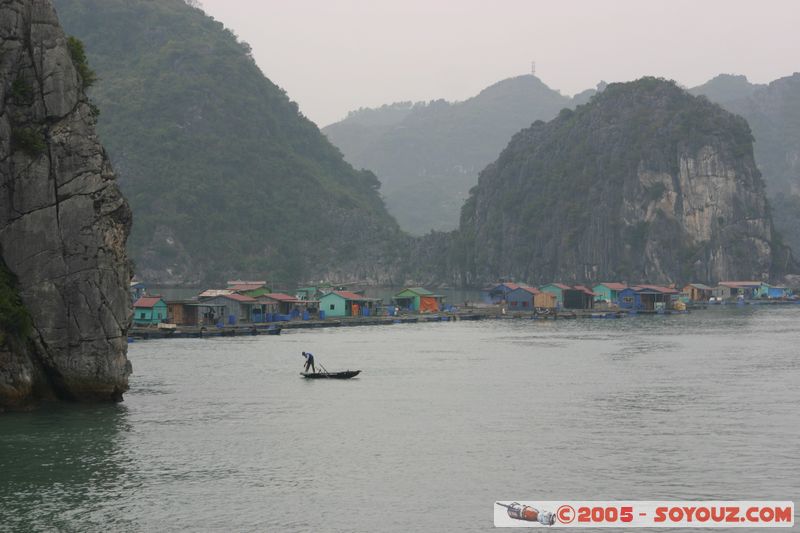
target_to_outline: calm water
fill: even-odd
[[[279,337],[138,342],[129,347],[135,373],[124,404],[105,406],[68,406],[0,416],[0,530],[113,530],[348,531],[491,531],[494,500],[617,499],[797,499],[800,489],[800,306],[789,308],[717,309],[681,316],[550,322],[520,320],[402,325],[289,332]],[[301,380],[302,350],[311,350],[328,369],[361,368],[361,378],[347,382],[317,382]]]

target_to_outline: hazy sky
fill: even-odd
[[[321,127],[344,117],[349,110],[405,100],[464,100],[500,79],[531,72],[531,61],[536,61],[536,74],[551,87],[569,95],[596,85],[599,80],[622,81],[649,74],[670,78],[688,86],[695,86],[720,73],[743,73],[753,82],[767,82],[800,70],[800,0],[555,0],[551,1],[521,0],[200,0],[206,12],[222,22],[252,46],[255,59],[267,77],[287,91],[304,113]]]

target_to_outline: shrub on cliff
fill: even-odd
[[[95,72],[89,67],[84,45],[82,41],[74,36],[70,36],[67,40],[67,45],[73,64],[81,77],[83,88],[85,89],[91,86],[97,79]]]
[[[30,316],[22,303],[16,288],[16,277],[9,271],[4,262],[0,261],[0,346],[5,345],[8,340],[15,342],[22,342],[30,336],[32,331],[32,324]]]

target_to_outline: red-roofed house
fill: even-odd
[[[311,302],[303,302],[294,296],[292,296],[282,293],[269,293],[261,295],[257,299],[257,301],[264,306],[264,312],[269,313],[289,314],[300,304],[307,304]]]
[[[592,309],[596,294],[589,288],[583,285],[576,285],[572,288],[563,290],[564,298],[564,307],[568,309]]]
[[[618,304],[619,298],[619,292],[627,288],[627,284],[612,282],[604,282],[593,286],[592,290],[595,294],[595,301],[605,301],[605,302]]]
[[[548,292],[554,294],[556,297],[557,305],[560,307],[564,306],[564,290],[569,290],[573,287],[563,284],[559,283],[551,283],[538,288],[543,292]]]
[[[676,289],[655,285],[636,285],[620,291],[620,300],[619,304],[621,308],[633,311],[656,312],[672,309],[674,301],[680,293]]]
[[[234,325],[241,322],[246,323],[251,322],[252,313],[254,306],[258,303],[256,299],[249,296],[234,293],[230,294],[221,294],[211,297],[201,298],[197,305],[201,308],[203,321],[204,323],[217,324],[221,322],[224,324]]]
[[[541,291],[533,287],[521,286],[507,293],[506,299],[509,309],[513,311],[533,311],[535,306],[534,300],[536,295],[541,294]]]
[[[484,302],[498,304],[502,302],[507,301],[507,297],[510,292],[524,286],[524,285],[511,282],[504,282],[485,288],[482,290]]]
[[[159,296],[151,297],[140,297],[133,305],[134,309],[133,323],[137,325],[147,325],[158,324],[166,320],[167,316],[167,305]]]
[[[758,298],[762,293],[768,292],[768,285],[759,281],[721,281],[718,285],[729,290],[730,296],[735,298],[740,297],[747,300]]]

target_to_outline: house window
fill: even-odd
[[[522,303],[522,307],[526,308],[528,307],[528,303],[527,301],[523,301]]]
[[[330,304],[330,310],[335,310],[335,304]]]
[[[140,312],[140,319],[145,319],[146,315],[146,313],[144,312]]]
[[[511,304],[512,307],[516,307],[517,305],[517,301],[512,301]]]
[[[634,302],[634,298],[631,296],[626,296],[622,298],[623,302],[627,304],[631,304]]]

